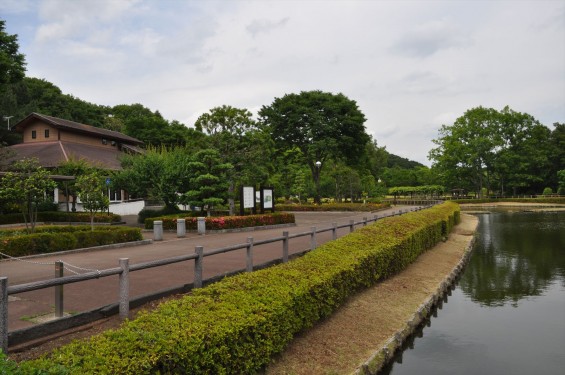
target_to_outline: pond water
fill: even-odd
[[[565,212],[543,213],[514,212],[491,212],[477,215],[480,220],[476,242],[469,262],[458,284],[428,323],[409,340],[404,351],[398,353],[394,362],[380,374],[538,374],[565,374]]]

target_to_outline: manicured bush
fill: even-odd
[[[59,222],[63,223],[68,222],[90,222],[90,217],[88,213],[82,212],[78,212],[70,213],[58,211],[49,211],[45,212],[38,212],[37,222]],[[12,213],[10,214],[0,215],[0,225],[5,224],[23,224],[24,222],[23,217],[21,213]],[[113,223],[122,221],[120,215],[104,213],[97,213],[95,217],[94,221],[98,223]]]
[[[323,204],[319,205],[311,204],[285,204],[277,205],[277,209],[281,211],[313,211],[318,212],[333,211],[356,212],[369,212],[381,210],[390,206],[390,203],[369,203],[365,204],[359,203],[330,203],[328,204]]]
[[[279,212],[278,213],[258,215],[236,216],[214,217],[205,217],[206,230],[223,230],[264,226],[271,225],[294,223],[295,221],[294,214]],[[170,216],[151,218],[145,220],[145,229],[153,229],[153,222],[159,220],[163,222],[163,229],[168,230],[177,230],[177,221],[180,217],[185,219],[185,225],[187,230],[196,230],[198,219],[195,217],[184,217],[175,215]]]
[[[547,187],[545,188],[544,189],[542,195],[546,196],[548,195],[552,195],[553,193],[553,191],[551,187]]]
[[[455,199],[450,201],[460,204],[470,204],[493,203],[503,202],[520,203],[527,203],[550,204],[565,204],[565,197],[542,197],[538,198],[511,198],[489,199]]]
[[[294,261],[251,273],[240,274],[195,291],[189,296],[162,304],[153,312],[141,314],[136,320],[127,322],[120,328],[83,341],[74,342],[40,359],[21,363],[18,371],[23,374],[57,373],[144,374],[156,373],[211,374],[253,374],[258,372],[300,332],[328,316],[351,295],[402,269],[422,253],[442,239],[459,220],[459,207],[452,203],[445,203],[430,209],[380,220],[353,233],[324,245]]]
[[[92,231],[90,226],[67,226],[59,227],[51,226],[53,227],[40,228],[33,234],[24,234],[15,230],[9,231],[1,231],[0,240],[0,252],[15,257],[55,252],[73,249],[142,240],[143,239],[139,228],[124,227],[99,227]]]

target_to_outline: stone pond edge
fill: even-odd
[[[415,332],[418,327],[426,321],[430,316],[434,307],[449,293],[463,271],[469,260],[476,237],[476,232],[466,247],[459,262],[445,278],[439,284],[436,290],[418,307],[416,312],[405,322],[404,326],[400,329],[384,343],[384,345],[372,354],[369,358],[350,375],[375,375],[394,359],[394,356],[397,350],[401,349],[405,341]]]

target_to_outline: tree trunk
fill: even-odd
[[[229,215],[232,216],[235,214],[235,202],[234,198],[235,184],[233,180],[229,182],[228,191],[228,197],[229,211]]]

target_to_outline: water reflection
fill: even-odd
[[[407,344],[404,352],[396,356],[396,362],[384,369],[381,374],[508,374],[561,374],[565,366],[565,213],[519,213],[498,212],[489,214],[479,214],[480,220],[477,240],[469,263],[447,303],[443,303],[433,315],[430,327],[424,326]]]
[[[522,298],[541,295],[553,280],[558,279],[565,285],[565,215],[561,213],[507,213],[480,214],[477,242],[469,265],[461,280],[461,289],[474,301],[487,306],[500,306],[510,302],[514,307]]]

